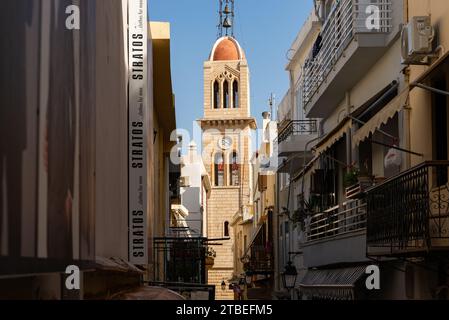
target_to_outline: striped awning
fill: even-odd
[[[391,101],[381,110],[376,114],[365,124],[354,133],[352,140],[353,148],[358,147],[358,145],[366,139],[378,129],[385,124],[392,118],[408,104],[409,90],[408,88],[403,91]]]
[[[357,281],[365,274],[366,266],[357,266],[355,267],[336,269],[308,270],[305,276],[299,285],[301,294],[311,299],[336,300],[354,300],[354,289]]]
[[[352,126],[352,120],[349,118],[347,118],[341,122],[338,126],[325,137],[320,141],[314,149],[314,153],[316,157],[323,153],[330,148],[343,137]]]
[[[253,246],[256,239],[258,235],[262,232],[262,228],[264,227],[264,223],[261,223],[257,228],[255,232],[253,234],[249,243],[248,247],[243,249],[245,249],[245,254],[247,254],[250,250],[252,246]]]

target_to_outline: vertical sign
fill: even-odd
[[[138,264],[148,264],[147,235],[147,154],[146,150],[147,142],[147,124],[145,120],[148,106],[147,101],[147,41],[148,37],[147,20],[147,0],[128,0],[128,23],[129,27],[128,31],[129,77],[129,122],[128,126],[129,142],[128,186],[129,198],[129,259],[131,263]]]

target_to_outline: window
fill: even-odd
[[[220,96],[220,90],[218,81],[217,80],[214,82],[213,89],[214,94],[213,97],[213,105],[214,109],[218,109],[219,108]]]
[[[239,108],[239,87],[238,82],[239,81],[235,80],[233,82],[233,108]]]
[[[218,153],[215,155],[214,164],[214,170],[215,182],[215,186],[224,186],[224,162],[223,155],[222,153]]]
[[[224,223],[224,237],[229,237],[229,223],[230,222],[226,221]]]
[[[230,181],[232,186],[239,186],[240,184],[239,177],[240,179],[239,171],[240,173],[240,168],[238,158],[238,156],[236,152],[231,153],[231,157],[229,169],[230,173],[229,171],[231,181]]]
[[[229,108],[229,85],[228,81],[225,80],[223,84],[223,108]]]

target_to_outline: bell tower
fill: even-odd
[[[234,0],[219,0],[219,15],[218,34],[218,38],[225,36],[229,36],[234,37]]]
[[[204,63],[204,117],[198,120],[203,132],[202,139],[203,161],[211,178],[212,186],[211,194],[207,203],[207,225],[208,237],[212,239],[225,239],[220,246],[212,246],[216,253],[215,263],[212,268],[208,270],[208,284],[216,284],[216,293],[217,299],[233,299],[234,295],[227,285],[224,291],[221,286],[223,281],[228,285],[230,279],[238,275],[236,271],[240,253],[234,251],[234,243],[237,239],[233,227],[239,218],[247,216],[252,203],[252,175],[250,162],[251,156],[251,142],[252,130],[256,130],[256,120],[251,117],[250,106],[250,85],[248,64],[244,51],[234,36],[234,0],[219,0],[220,12],[219,37],[213,46],[209,57]]]

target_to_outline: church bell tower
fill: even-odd
[[[212,182],[212,191],[207,203],[207,233],[209,239],[224,239],[221,246],[212,246],[217,254],[212,268],[208,270],[208,284],[216,284],[216,293],[217,299],[234,299],[233,291],[226,286],[226,290],[220,289],[223,281],[227,284],[230,279],[237,275],[235,271],[240,253],[234,251],[234,244],[238,236],[234,234],[233,225],[237,218],[247,216],[251,205],[252,185],[252,175],[250,162],[251,152],[251,139],[252,131],[256,129],[256,120],[251,117],[250,106],[250,84],[248,63],[244,52],[234,35],[234,0],[219,0],[219,13],[218,38],[213,46],[209,57],[204,63],[204,117],[198,120],[202,129],[203,160]]]

